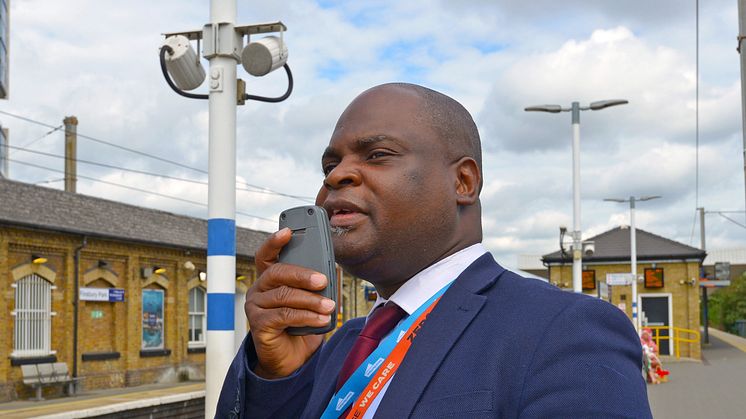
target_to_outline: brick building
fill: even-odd
[[[663,326],[698,331],[700,327],[699,278],[700,267],[705,257],[704,251],[636,228],[638,291],[638,305],[642,325]],[[583,256],[583,291],[588,294],[598,296],[608,273],[630,273],[630,232],[629,227],[623,225],[586,240],[595,244],[594,254]],[[572,255],[568,252],[559,251],[545,255],[541,259],[548,268],[550,282],[562,288],[572,289]],[[632,298],[631,285],[608,287],[608,295],[603,297],[632,317]],[[701,358],[701,346],[698,342],[682,343],[679,349],[681,356],[697,359]],[[675,354],[675,343],[672,339],[661,341],[660,350],[663,355]],[[693,335],[676,330],[677,335],[687,338]],[[669,330],[660,333],[668,337]]]
[[[203,220],[72,193],[0,179],[0,361],[0,401],[27,397],[30,390],[23,385],[20,365],[54,361],[67,363],[71,373],[80,378],[82,387],[88,389],[130,386],[159,381],[201,377],[204,373],[206,268],[207,222]],[[237,227],[237,274],[235,307],[236,319],[244,319],[243,304],[247,287],[255,278],[253,254],[268,234]],[[236,320],[237,342],[248,330],[246,321]],[[55,393],[62,389],[51,388],[44,391]]]

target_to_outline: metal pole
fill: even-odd
[[[580,125],[579,117],[580,113],[579,102],[572,102],[572,121],[573,141],[572,145],[573,155],[573,244],[573,292],[582,293],[582,253],[580,211]]]
[[[632,313],[634,328],[639,331],[640,323],[638,313],[637,277],[637,265],[636,242],[635,210],[635,197],[630,195],[630,239],[632,286]]]
[[[700,232],[701,246],[701,250],[706,250],[705,231],[705,211],[704,207],[703,207],[698,208],[698,209],[700,213]]]
[[[708,301],[708,295],[706,287],[702,287],[703,309],[703,315],[704,323],[703,327],[704,331],[703,335],[704,343],[709,345],[709,324]],[[698,208],[700,215],[700,228],[701,250],[706,250],[705,231],[705,211],[704,207]],[[704,277],[704,268],[703,265],[700,269],[700,277]]]
[[[236,121],[236,78],[237,60],[230,54],[237,47],[234,29],[236,16],[236,0],[212,0],[210,4],[210,22],[213,26],[217,54],[209,57],[209,116],[208,209],[207,292],[206,381],[205,418],[213,418],[223,381],[234,355],[234,312],[233,308],[235,291],[235,189],[236,167],[235,153]],[[218,30],[218,24],[225,30]]]
[[[746,56],[741,49],[742,42],[746,36],[746,0],[738,0],[739,29],[738,42],[738,51],[740,55],[741,79],[742,105],[742,133],[744,168],[744,182],[745,192],[744,199],[746,199]]]
[[[75,193],[76,191],[77,173],[76,175],[77,157],[77,129],[78,121],[75,116],[65,117],[63,121],[65,129],[64,138],[65,136],[65,159],[64,182],[64,191]]]

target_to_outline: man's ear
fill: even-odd
[[[470,157],[462,157],[453,164],[456,172],[456,189],[457,205],[464,206],[472,205],[478,201],[481,187],[481,173],[475,160]]]

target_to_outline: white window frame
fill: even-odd
[[[207,303],[206,298],[207,294],[205,289],[199,286],[189,289],[188,306],[188,347],[192,348],[199,347],[206,347],[206,305]],[[199,295],[197,292],[202,292],[203,311],[193,311],[192,302],[192,297],[193,293],[197,295],[195,298]],[[193,340],[193,331],[196,331],[195,325],[197,321],[201,323],[202,336],[202,340]]]
[[[51,310],[52,292],[56,287],[42,277],[36,274],[29,274],[11,285],[15,290],[15,309],[10,313],[14,318],[13,350],[10,357],[17,358],[47,356],[57,352],[51,349],[51,320],[56,313]]]

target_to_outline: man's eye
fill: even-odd
[[[323,174],[326,176],[327,176],[333,171],[336,166],[336,164],[327,164],[322,167]]]
[[[381,151],[377,151],[372,153],[369,155],[369,160],[373,160],[379,158],[388,156],[390,153],[385,152]]]

